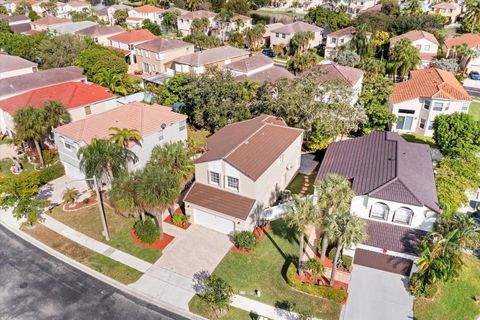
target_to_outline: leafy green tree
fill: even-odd
[[[356,52],[360,57],[364,57],[368,55],[372,52],[369,39],[367,33],[366,25],[362,25],[356,28],[356,31],[351,41],[351,46]]]
[[[77,35],[65,34],[60,35],[44,39],[39,46],[40,55],[39,56],[42,61],[42,68],[57,68],[61,67],[72,66],[80,52],[87,48],[87,44],[83,38]]]
[[[8,12],[5,6],[4,5],[0,5],[0,14],[4,15],[8,15]]]
[[[405,15],[401,15],[393,19],[389,18],[389,24],[386,30],[394,34],[403,34],[410,31],[415,30],[425,30],[434,33],[438,30],[443,30],[444,21],[436,15],[424,14],[419,16]]]
[[[48,40],[51,36],[44,31],[28,36],[16,33],[0,33],[0,47],[6,52],[11,55],[16,55],[31,61],[35,61],[39,57],[41,53],[39,47],[41,43]]]
[[[21,109],[16,112],[13,118],[16,136],[19,140],[28,141],[33,141],[41,164],[43,167],[44,163],[42,154],[41,143],[43,137],[47,132],[49,128],[49,124],[46,120],[46,115],[44,109],[36,109],[31,106],[26,107]]]
[[[8,21],[4,19],[0,19],[0,33],[12,33],[12,30],[10,28],[9,23]]]
[[[389,16],[382,12],[360,11],[353,22],[355,27],[356,26],[366,25],[369,32],[375,33],[383,31],[388,32],[390,31],[390,26],[392,22],[393,17]]]
[[[111,134],[110,141],[111,141],[116,144],[123,148],[128,148],[129,143],[132,142],[138,143],[144,140],[138,130],[134,129],[122,128],[122,129],[115,127],[109,128],[109,130],[113,132]]]
[[[186,8],[192,11],[198,10],[203,1],[201,0],[186,0],[185,5]]]
[[[194,44],[194,46],[200,49],[205,49],[218,47],[222,45],[222,42],[217,38],[213,36],[205,35],[207,34],[197,32],[189,35],[183,38],[184,41]]]
[[[244,31],[244,32],[247,42],[247,46],[253,51],[257,51],[259,50],[261,46],[261,42],[266,31],[265,25],[263,24],[257,24],[253,26],[248,28]]]
[[[385,61],[382,61],[372,57],[367,57],[363,59],[362,60],[359,66],[365,73],[365,76],[364,74],[365,79],[371,79],[375,78],[379,76],[385,76],[386,70],[386,65]]]
[[[306,198],[294,197],[294,204],[288,207],[287,213],[285,214],[284,218],[288,225],[298,233],[299,244],[298,267],[298,271],[299,275],[303,275],[302,259],[304,251],[304,239],[308,228],[314,226],[319,226],[322,220],[321,214],[317,206],[313,202]]]
[[[410,16],[419,16],[424,15],[424,13],[421,7],[420,2],[419,0],[409,0],[404,8],[402,12],[403,15]]]
[[[186,145],[182,142],[179,141],[174,143],[170,143],[160,146],[156,146],[153,148],[151,157],[147,164],[148,167],[153,167],[158,166],[168,168],[172,174],[177,176],[180,183],[182,184],[191,178],[194,172],[194,164],[192,160],[192,154]]]
[[[442,154],[455,156],[460,152],[477,151],[479,150],[480,142],[480,130],[479,123],[472,116],[467,113],[456,113],[440,115],[435,117],[433,126],[434,132],[433,137],[435,142]]]
[[[470,32],[480,32],[480,2],[475,0],[466,0],[465,2],[466,12],[465,10],[465,15],[462,21],[462,27],[465,31]]]
[[[420,54],[418,49],[412,46],[411,40],[407,39],[401,39],[392,49],[390,53],[390,61],[393,65],[393,69],[392,71],[395,77],[400,77],[400,79],[404,79],[409,71],[413,69],[422,62],[419,54]]]
[[[229,44],[234,47],[242,49],[245,47],[245,41],[243,33],[235,32],[233,33],[232,33],[229,39]]]
[[[140,216],[142,221],[145,221],[145,210],[143,200],[140,191],[144,189],[141,188],[142,180],[141,180],[143,171],[135,171],[129,174],[124,174],[118,177],[113,180],[112,187],[109,193],[109,198],[115,210],[125,215],[135,217],[137,220]]]
[[[345,13],[340,11],[338,12],[327,9],[320,6],[310,9],[304,18],[306,22],[315,24],[321,27],[330,27],[334,31],[350,26],[352,22],[349,16]]]
[[[88,79],[92,80],[97,73],[101,73],[107,70],[112,73],[119,74],[127,74],[127,65],[123,56],[120,52],[101,46],[94,46],[86,49],[81,52],[78,56],[75,63],[78,66],[83,68]]]
[[[68,124],[71,120],[71,116],[62,103],[52,100],[48,100],[43,103],[42,108],[45,112],[44,112],[46,124],[50,127],[51,131],[55,128],[61,125]]]
[[[383,0],[380,2],[382,6],[380,11],[388,16],[398,16],[400,13],[400,6],[397,0]]]
[[[295,74],[304,72],[320,62],[321,58],[316,53],[311,51],[308,51],[304,53],[298,53],[293,56],[289,61],[287,65],[287,68],[293,71]]]
[[[337,53],[336,60],[336,61],[339,65],[346,66],[354,67],[357,66],[360,62],[360,56],[354,52],[349,50],[342,50]]]
[[[62,200],[67,204],[73,205],[75,202],[78,198],[80,194],[78,190],[75,188],[66,188],[62,194]]]
[[[313,32],[308,31],[306,32],[296,32],[290,41],[290,46],[291,50],[295,53],[301,53],[305,52],[308,48],[310,41],[314,40],[315,36],[314,36]]]
[[[255,97],[257,90],[259,86],[258,82],[253,81],[248,79],[249,78],[245,78],[242,83],[241,92],[242,97],[245,102],[251,102],[251,100]]]
[[[92,79],[94,82],[108,88],[112,92],[117,93],[123,96],[127,95],[128,91],[126,88],[127,75],[123,74],[116,73],[112,70],[104,69],[94,75]]]
[[[325,218],[324,222],[331,221],[327,218],[331,216],[336,212],[345,212],[349,210],[351,202],[355,194],[352,189],[350,181],[345,178],[344,177],[332,174],[318,181],[315,186],[319,209]],[[329,241],[330,236],[328,232],[323,232],[321,250],[321,259],[325,259]]]
[[[41,18],[41,16],[36,13],[36,12],[32,10],[32,12],[31,10],[28,14],[28,17],[32,20],[30,21],[35,21]]]
[[[440,69],[456,74],[458,72],[459,66],[458,61],[457,63],[456,59],[451,59],[443,58],[434,61],[433,64],[434,67]]]
[[[210,275],[203,283],[204,287],[203,292],[200,296],[214,311],[217,317],[219,317],[224,314],[224,310],[229,308],[230,303],[234,293],[233,289],[226,281],[221,278],[214,275]]]
[[[203,17],[201,18],[196,18],[192,20],[191,25],[192,33],[199,33],[206,34],[210,25],[210,21],[207,18]]]
[[[250,5],[248,1],[244,0],[230,0],[226,2],[225,9],[226,9],[235,13],[240,14],[247,14],[250,10]]]
[[[370,42],[374,47],[375,53],[376,53],[378,57],[379,55],[382,62],[384,57],[384,52],[385,52],[389,42],[390,36],[388,32],[382,31],[377,31],[372,37]]]
[[[195,81],[195,77],[192,75],[184,73],[178,73],[166,83],[159,85],[147,85],[147,91],[152,93],[158,102],[164,105],[170,106],[175,103],[184,101],[188,93],[187,88]]]
[[[122,9],[120,10],[116,10],[113,15],[114,18],[117,25],[118,24],[125,23],[125,22],[128,17],[128,10],[126,9]]]
[[[145,19],[142,24],[142,28],[145,29],[149,30],[152,33],[157,36],[161,35],[162,32],[161,31],[160,25],[157,24],[153,22],[148,19]]]
[[[177,21],[178,13],[175,11],[165,11],[162,15],[162,21],[161,23],[163,28],[168,32],[169,32],[173,31],[177,29]]]

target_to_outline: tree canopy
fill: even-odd
[[[351,25],[351,20],[349,16],[345,13],[340,11],[335,11],[324,8],[320,6],[310,9],[304,18],[306,22],[315,24],[320,27],[330,27],[334,31],[344,28]]]
[[[451,114],[442,114],[435,117],[433,126],[434,132],[433,137],[442,154],[447,155],[456,155],[463,152],[478,151],[480,144],[480,127],[478,122],[470,115],[466,113],[455,113]]]

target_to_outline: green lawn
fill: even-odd
[[[454,319],[465,320],[469,319],[472,320],[480,316],[480,304],[476,304],[473,299],[473,295],[480,296],[480,259],[472,256],[464,255],[464,259],[465,265],[461,271],[458,279],[445,284],[441,284],[437,293],[431,300],[427,299],[415,299],[414,308],[415,319],[420,320],[447,320]]]
[[[248,255],[232,252],[228,253],[216,269],[214,273],[232,285],[236,292],[250,298],[273,305],[284,305],[288,303],[294,303],[292,310],[297,312],[311,314],[324,320],[338,319],[341,308],[340,304],[327,300],[302,293],[291,288],[285,281],[285,274],[289,264],[297,259],[298,249],[298,240],[294,232],[288,228],[283,220],[278,220],[273,222],[264,239],[257,245],[255,253]],[[254,293],[256,289],[261,290],[261,296],[257,297]]]
[[[269,15],[268,14],[281,16],[298,17],[304,16],[307,13],[300,12],[294,13],[294,9],[292,8],[291,10],[287,11],[266,10],[253,10],[249,12],[252,14],[260,14],[258,15],[265,14]]]
[[[202,316],[208,319],[215,319],[216,317],[215,312],[198,296],[194,296],[189,303],[189,307],[190,311],[194,313]],[[257,316],[248,312],[234,307],[230,307],[227,314],[220,319],[225,320],[238,320],[257,319]]]
[[[433,138],[424,136],[416,133],[403,133],[405,134],[401,134],[401,135],[406,141],[416,143],[427,144],[432,148],[436,148],[435,142],[434,142]]]
[[[161,255],[161,250],[146,248],[141,246],[132,240],[130,236],[130,230],[133,225],[134,219],[126,218],[110,209],[106,205],[106,215],[108,228],[110,232],[110,241],[105,241],[101,233],[103,229],[99,213],[98,204],[78,211],[70,212],[63,211],[62,206],[55,207],[49,215],[63,223],[97,240],[102,241],[111,246],[125,252],[151,263],[154,263]]]
[[[304,179],[305,175],[300,173],[296,175],[296,176],[290,183],[287,188],[287,190],[290,190],[295,196],[295,194],[299,194],[304,184]],[[308,195],[313,194],[314,188],[314,184],[317,172],[315,172],[310,175],[309,176],[309,181],[310,183],[308,187],[306,192],[303,194]]]
[[[13,176],[13,175],[10,170],[10,167],[14,164],[12,160],[10,159],[3,159],[1,160],[0,161],[0,176],[4,176],[8,177],[9,176]],[[34,169],[34,165],[25,160],[21,160],[20,163],[22,166],[24,171],[22,172],[29,172],[33,170]]]
[[[473,101],[470,105],[469,110],[469,114],[473,116],[477,121],[480,121],[480,101]]]

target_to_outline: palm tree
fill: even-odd
[[[370,43],[369,39],[367,35],[367,30],[366,25],[362,25],[358,27],[357,27],[356,31],[351,41],[351,45],[355,50],[355,51],[359,56],[364,57],[368,55],[371,51]]]
[[[16,136],[19,140],[30,141],[34,142],[42,167],[44,164],[44,160],[42,155],[41,144],[42,137],[47,133],[49,126],[46,120],[45,110],[41,109],[35,109],[31,106],[26,107],[17,111],[13,118],[15,128]]]
[[[321,215],[319,210],[317,206],[311,201],[305,198],[294,197],[294,205],[290,206],[285,214],[284,218],[289,226],[294,229],[298,233],[299,241],[298,271],[299,275],[303,275],[303,268],[301,263],[304,249],[304,239],[307,227],[319,225],[321,221]]]
[[[393,64],[393,70],[394,76],[400,76],[401,79],[404,79],[407,73],[421,63],[421,59],[419,55],[419,50],[412,46],[411,40],[407,39],[402,39],[395,45],[390,53],[390,60]]]
[[[210,24],[209,20],[207,18],[203,17],[201,18],[197,18],[193,19],[191,25],[192,33],[201,33],[205,34],[207,31]]]
[[[259,85],[257,82],[250,80],[247,78],[245,78],[242,84],[241,89],[241,94],[244,101],[249,102],[255,97]]]
[[[464,27],[467,26],[467,30],[465,30],[469,32],[473,32],[477,29],[480,28],[480,2],[477,0],[466,0],[465,2],[466,10],[465,15],[462,22]]]
[[[246,38],[248,43],[249,48],[254,51],[257,51],[260,45],[260,40],[263,39],[263,35],[265,34],[266,30],[265,25],[261,24],[257,24],[247,29],[244,32]]]
[[[131,151],[123,148],[116,144],[108,140],[98,139],[93,139],[89,144],[80,148],[77,155],[80,159],[80,167],[83,173],[89,178],[95,176],[100,179],[105,178],[111,183],[112,179],[120,176],[127,171],[128,163],[138,161],[138,157]]]
[[[65,108],[63,104],[59,102],[50,100],[44,102],[42,107],[45,112],[46,120],[48,125],[52,130],[60,125],[63,125],[71,121],[71,117],[69,112]]]
[[[193,11],[198,10],[200,6],[203,2],[202,0],[187,0],[185,4],[185,6],[188,10]]]
[[[233,17],[233,12],[229,10],[222,8],[219,12],[217,17],[217,21],[219,21],[221,25],[220,32],[221,30],[221,39],[223,43],[225,40],[225,34],[229,32],[229,27],[231,23],[230,23]]]
[[[168,143],[162,146],[157,146],[153,148],[151,157],[147,165],[150,167],[162,167],[169,168],[171,173],[177,176],[179,181],[182,185],[186,180],[190,179],[194,171],[194,165],[192,159],[192,155],[188,147],[183,142],[179,141],[174,143]]]
[[[462,69],[463,71],[465,68],[468,64],[470,60],[477,57],[477,52],[475,49],[471,49],[466,43],[464,43],[460,45],[456,45],[452,47],[454,55]]]
[[[136,218],[141,217],[142,221],[145,221],[145,211],[141,197],[139,184],[141,183],[142,171],[136,171],[130,174],[125,174],[113,180],[112,187],[109,193],[109,197],[112,204],[116,210],[128,215],[132,215]]]
[[[287,68],[291,70],[295,73],[293,74],[301,73],[309,69],[315,65],[320,61],[320,57],[315,53],[310,51],[308,51],[302,54],[296,53],[293,58],[289,60],[287,67]]]
[[[342,176],[334,175],[330,175],[316,183],[315,188],[319,207],[322,212],[323,216],[331,216],[336,211],[344,211],[349,209],[352,200],[355,195],[351,187],[351,182]],[[327,233],[323,231],[323,236],[321,250],[321,259],[325,258],[329,242],[329,238]]]
[[[177,19],[178,13],[175,11],[167,11],[162,14],[162,21],[161,23],[164,28],[168,31],[171,31],[177,29]]]
[[[325,228],[324,230],[333,241],[337,243],[335,256],[332,265],[332,270],[330,280],[330,286],[334,286],[335,275],[340,254],[343,251],[344,247],[350,247],[365,240],[367,236],[364,221],[359,217],[351,214],[349,210],[345,210],[341,211],[337,211],[332,215],[326,217],[325,222]]]
[[[100,85],[108,88],[112,92],[117,93],[123,95],[127,95],[128,93],[125,87],[125,76],[114,72],[112,70],[104,69],[93,77],[94,82],[98,83]]]
[[[79,191],[77,189],[73,188],[66,188],[63,193],[62,198],[63,201],[68,204],[73,204],[77,199],[79,195]]]
[[[123,148],[128,148],[128,145],[130,141],[132,141],[138,143],[142,141],[143,139],[138,130],[125,128],[121,129],[116,127],[112,127],[108,129],[114,132],[109,135],[111,135],[110,140],[118,145]]]
[[[299,32],[295,33],[295,34],[290,41],[290,46],[295,53],[301,53],[305,51],[309,44],[311,40],[313,40],[315,37],[313,33],[313,32],[308,31],[306,32]]]

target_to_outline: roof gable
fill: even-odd
[[[404,34],[394,37],[393,36],[390,40],[390,45],[394,45],[398,42],[403,39],[408,39],[413,42],[421,39],[425,39],[438,46],[439,44],[437,40],[434,35],[425,31],[421,30],[413,30]]]

